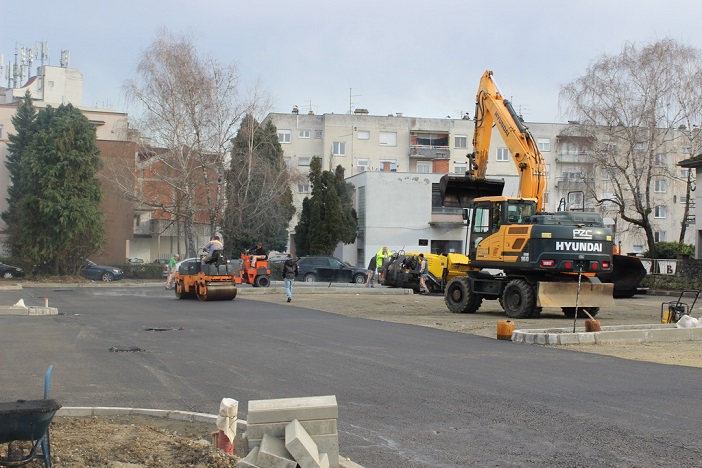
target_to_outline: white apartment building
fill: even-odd
[[[343,165],[348,181],[357,186],[356,207],[359,217],[359,237],[354,245],[338,247],[336,255],[353,264],[365,265],[380,247],[428,252],[443,251],[464,251],[466,228],[458,212],[437,206],[438,180],[446,173],[465,173],[467,166],[466,154],[472,151],[473,121],[466,119],[430,119],[400,115],[375,116],[362,109],[352,114],[301,114],[294,110],[291,114],[271,113],[265,118],[276,126],[287,166],[306,176],[311,157],[321,157],[324,169],[332,170],[338,165]],[[574,123],[526,123],[546,161],[548,173],[546,211],[556,211],[562,203],[569,208],[578,207],[601,212],[625,253],[643,253],[647,248],[646,239],[642,232],[627,225],[613,211],[597,206],[583,194],[588,186],[594,186],[604,196],[611,181],[593,165],[592,140],[578,135]],[[656,182],[654,224],[657,241],[677,241],[684,212],[686,168],[678,169],[680,177]],[[506,179],[504,196],[517,196],[517,169],[497,129],[493,129],[487,176]],[[293,187],[298,214],[290,223],[291,235],[297,223],[302,200],[311,190],[306,182]],[[678,162],[691,156],[683,148],[671,147],[664,162],[673,170]],[[689,227],[685,242],[692,243],[696,237],[694,227]]]

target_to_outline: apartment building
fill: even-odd
[[[359,235],[355,245],[338,247],[336,254],[352,264],[365,265],[379,247],[420,251],[465,251],[466,228],[460,214],[437,205],[438,181],[445,173],[464,173],[467,169],[467,153],[471,151],[474,122],[468,119],[432,119],[399,115],[375,116],[360,108],[352,114],[301,114],[295,108],[291,114],[271,113],[267,117],[277,128],[286,163],[292,169],[306,175],[311,157],[320,157],[326,170],[342,164],[349,182],[356,186],[356,206],[359,216]],[[547,163],[548,183],[546,211],[555,211],[560,208],[593,210],[600,212],[620,243],[623,253],[641,253],[648,249],[644,233],[622,221],[611,205],[598,205],[586,192],[594,186],[601,199],[612,191],[610,174],[597,168],[594,157],[596,141],[578,131],[578,123],[548,123],[526,122]],[[655,213],[653,219],[656,239],[660,241],[677,241],[681,228],[686,200],[686,168],[676,169],[676,163],[690,156],[688,149],[671,142],[665,152],[658,156],[660,163],[669,167],[671,176],[663,177],[654,184]],[[493,128],[487,176],[506,179],[504,195],[517,197],[517,169],[497,129]],[[293,188],[298,214],[302,199],[311,192],[308,183],[301,183]],[[686,242],[693,243],[697,234],[690,228],[685,236]],[[290,223],[291,235],[298,220],[296,216]],[[403,229],[415,232],[412,236],[401,235]]]

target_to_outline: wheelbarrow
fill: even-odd
[[[44,391],[44,399],[38,400],[19,400],[12,402],[0,403],[0,444],[7,444],[7,452],[5,457],[0,457],[0,466],[13,467],[25,465],[35,459],[43,459],[45,468],[51,468],[49,426],[56,412],[61,406],[57,401],[49,398],[50,378],[52,370],[52,365],[46,372]],[[32,443],[29,453],[25,455],[20,443],[27,442]]]

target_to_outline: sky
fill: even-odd
[[[117,2],[86,0],[34,0],[30,2],[0,0],[0,52],[4,57],[0,86],[7,87],[6,69],[19,47],[33,48],[36,42],[48,42],[50,65],[59,66],[61,50],[70,50],[70,66],[84,74],[84,106],[106,107],[121,112],[131,111],[121,89],[126,80],[135,78],[138,60],[163,27],[175,35],[189,34],[201,55],[215,58],[220,64],[237,66],[243,91],[259,80],[272,99],[271,112],[289,113],[296,104],[302,112],[342,114],[361,107],[373,115],[401,114],[412,117],[459,118],[465,113],[473,116],[477,86],[484,70],[492,70],[502,93],[529,122],[564,122],[570,119],[559,110],[559,88],[586,73],[588,66],[604,55],[618,55],[627,41],[645,45],[667,37],[702,50],[702,2],[698,0],[549,0],[478,2],[471,0],[324,0],[270,1],[212,0],[121,0]],[[35,60],[33,76],[39,63]]]

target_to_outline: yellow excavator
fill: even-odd
[[[600,308],[613,305],[614,282],[601,282],[597,276],[614,277],[613,252],[613,233],[605,226],[601,214],[582,211],[545,212],[545,196],[547,188],[546,165],[533,137],[508,100],[504,99],[494,80],[492,71],[486,71],[482,76],[476,98],[475,129],[473,140],[474,152],[468,155],[469,167],[465,175],[446,175],[439,181],[444,206],[464,208],[471,215],[468,220],[469,238],[466,256],[455,261],[466,271],[447,282],[444,292],[445,304],[454,313],[472,313],[478,310],[483,300],[498,300],[509,317],[520,318],[537,316],[544,307],[559,307],[567,317],[583,314],[596,315]],[[486,173],[493,125],[497,127],[519,172],[518,197],[503,197],[504,180],[487,178]]]

